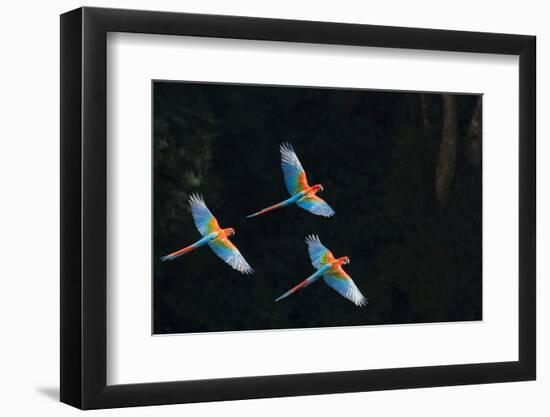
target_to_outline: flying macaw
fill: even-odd
[[[323,186],[319,184],[313,186],[309,186],[305,172],[291,144],[287,143],[283,143],[280,147],[281,159],[281,165],[284,176],[286,187],[291,197],[281,202],[263,209],[246,217],[251,218],[272,210],[292,204],[296,204],[300,207],[316,215],[327,217],[331,217],[335,214],[334,210],[323,200],[316,195],[319,191],[323,191]]]
[[[276,302],[287,297],[302,288],[304,288],[314,282],[322,276],[325,282],[344,297],[351,301],[356,305],[360,307],[368,304],[368,300],[363,296],[349,275],[343,270],[342,266],[350,263],[349,257],[346,256],[336,259],[331,252],[324,246],[316,235],[311,235],[306,238],[310,258],[313,265],[317,270],[314,274],[275,300]]]
[[[206,205],[201,195],[192,195],[189,200],[194,221],[196,227],[202,236],[200,240],[182,249],[160,258],[163,261],[172,260],[180,256],[193,250],[208,244],[215,254],[234,269],[244,274],[251,274],[253,270],[237,248],[228,238],[235,234],[235,230],[231,228],[222,229]]]

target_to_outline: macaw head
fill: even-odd
[[[345,265],[349,264],[350,262],[350,258],[346,256],[345,256],[341,258],[342,260],[342,264]]]
[[[233,228],[228,228],[224,229],[224,230],[227,236],[233,236],[235,233],[235,229]]]
[[[322,192],[324,189],[322,185],[321,184],[317,184],[312,187],[312,190],[316,193],[320,191]]]

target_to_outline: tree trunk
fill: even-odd
[[[430,134],[431,132],[431,126],[429,116],[428,106],[426,94],[420,94],[420,100],[421,114],[422,126],[425,134]]]
[[[466,139],[465,150],[466,157],[469,162],[476,166],[480,166],[482,155],[482,98],[480,95],[477,101]]]
[[[448,202],[454,175],[455,168],[457,141],[457,123],[456,104],[454,96],[450,95],[443,95],[443,121],[442,134],[436,170],[436,194],[437,200],[442,207],[446,206]]]

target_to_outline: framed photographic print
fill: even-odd
[[[535,257],[535,38],[530,36],[129,10],[82,8],[61,15],[61,401],[85,409],[529,380],[536,376]]]

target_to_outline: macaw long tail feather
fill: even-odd
[[[295,195],[288,199],[268,207],[261,210],[257,212],[247,216],[247,218],[250,218],[258,216],[262,214],[273,210],[279,208],[283,207],[296,202],[300,197],[301,196]]]
[[[194,243],[175,252],[169,254],[160,258],[161,261],[172,260],[195,249],[199,248],[209,243],[212,239],[214,234],[210,234],[202,238]]]
[[[177,251],[167,255],[160,258],[161,261],[173,260],[182,255],[189,252],[198,247],[195,243],[191,245]]]
[[[312,275],[308,278],[297,285],[276,299],[275,302],[276,302],[287,297],[297,291],[301,289],[306,287],[315,281],[320,277],[322,276],[322,275],[321,271],[318,271]]]
[[[284,206],[279,203],[277,204],[273,205],[263,209],[257,212],[247,216],[247,218],[250,218],[255,217],[270,211]]]

